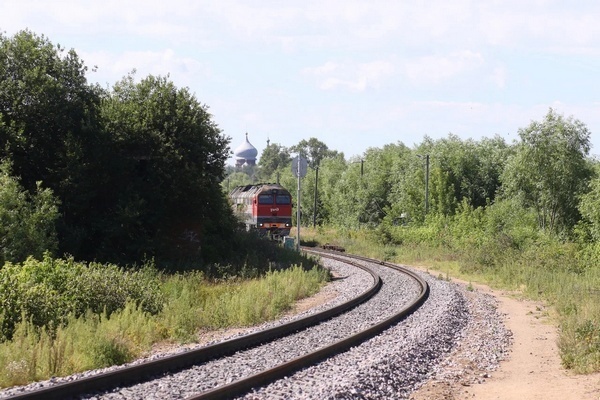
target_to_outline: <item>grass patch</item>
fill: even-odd
[[[423,266],[438,271],[440,280],[455,277],[468,281],[472,290],[474,282],[486,283],[493,287],[517,291],[527,298],[544,302],[552,307],[553,317],[560,328],[559,347],[562,362],[565,367],[579,373],[600,372],[600,267],[583,259],[581,249],[572,243],[541,235],[516,246],[505,234],[481,238],[481,233],[471,236],[449,237],[442,232],[424,239],[424,229],[420,227],[411,232],[411,228],[403,228],[402,232],[387,232],[387,240],[382,240],[380,230],[362,230],[354,232],[325,228],[304,230],[304,237],[319,244],[334,243],[345,247],[347,252],[409,265]]]
[[[19,385],[56,376],[68,375],[76,372],[129,362],[149,352],[154,343],[166,341],[182,343],[196,340],[199,331],[221,328],[248,326],[276,318],[291,308],[295,301],[316,293],[330,277],[328,271],[318,266],[307,269],[297,266],[286,269],[271,270],[261,277],[250,279],[234,278],[216,281],[207,279],[202,272],[192,272],[172,274],[153,273],[162,303],[160,309],[150,312],[144,305],[132,299],[126,301],[124,307],[97,313],[90,308],[84,313],[63,315],[58,323],[52,321],[40,326],[33,318],[25,313],[12,325],[11,340],[5,338],[0,344],[0,387]]]

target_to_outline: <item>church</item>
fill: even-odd
[[[234,151],[234,156],[236,161],[235,168],[240,168],[244,166],[255,166],[258,153],[258,150],[249,142],[248,137],[248,133],[246,133],[246,138],[244,143],[237,147]]]

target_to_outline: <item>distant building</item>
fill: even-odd
[[[246,138],[244,143],[239,146],[234,150],[234,154],[236,161],[236,167],[240,168],[245,165],[252,166],[256,165],[256,160],[258,153],[257,149],[249,142],[248,137],[248,133],[246,133]]]

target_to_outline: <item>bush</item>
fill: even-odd
[[[31,258],[20,264],[7,263],[0,271],[0,339],[4,340],[12,338],[15,326],[22,320],[23,314],[35,327],[56,327],[64,323],[71,314],[78,318],[89,310],[98,315],[102,313],[110,314],[125,307],[128,301],[133,301],[142,311],[156,314],[162,309],[164,299],[160,289],[160,281],[158,273],[150,265],[138,270],[128,271],[113,265],[104,265],[96,263],[85,264],[76,262],[72,259],[52,259],[47,253],[41,261]]]
[[[40,257],[47,251],[55,251],[58,245],[56,234],[55,225],[58,218],[58,202],[50,189],[42,189],[40,181],[37,185],[37,191],[32,196],[22,189],[17,179],[10,175],[11,167],[7,161],[3,161],[0,165],[0,265],[7,261],[16,262],[24,261],[28,256]]]

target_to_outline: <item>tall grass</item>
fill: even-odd
[[[559,327],[559,346],[562,362],[565,367],[579,373],[600,372],[600,267],[589,254],[599,250],[584,248],[580,245],[520,227],[518,231],[487,232],[472,226],[457,232],[452,220],[443,225],[432,224],[424,227],[403,227],[350,232],[330,228],[306,229],[303,238],[316,244],[332,243],[345,247],[346,251],[395,262],[413,265],[423,265],[469,281],[489,283],[492,287],[508,289],[528,298],[543,301],[551,306],[553,318]],[[431,231],[433,225],[437,231]]]
[[[128,301],[124,307],[110,312],[93,313],[91,309],[80,315],[70,314],[55,325],[51,323],[40,326],[24,313],[14,327],[11,340],[0,342],[0,387],[18,385],[55,376],[67,375],[75,372],[128,362],[149,352],[153,344],[161,341],[186,342],[196,340],[199,331],[221,328],[247,326],[275,318],[290,308],[296,300],[312,295],[329,279],[328,271],[318,266],[306,271],[303,267],[294,266],[288,269],[271,271],[261,278],[226,280],[219,282],[207,280],[201,272],[192,272],[177,274],[156,274],[164,303],[159,311],[152,313],[135,301]]]
[[[97,315],[90,312],[83,316],[77,317],[71,316],[66,324],[62,324],[55,329],[35,326],[31,321],[25,318],[18,323],[12,340],[0,344],[0,387],[24,384],[53,376],[60,376],[70,374],[74,372],[124,363],[138,356],[150,347],[151,343],[159,339],[151,316],[130,301],[123,310],[113,313],[109,317],[105,314]]]
[[[159,317],[159,324],[168,331],[167,336],[183,341],[193,340],[199,329],[215,329],[236,326],[248,326],[273,319],[290,309],[294,302],[317,292],[329,278],[328,271],[317,266],[307,271],[297,266],[289,269],[271,271],[263,277],[242,281],[225,282],[216,284],[203,281],[201,274],[193,273],[173,277],[164,285],[167,296],[170,300]]]

